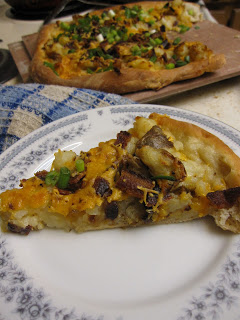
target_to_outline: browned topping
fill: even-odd
[[[208,193],[207,196],[207,197],[210,201],[212,205],[217,206],[217,208],[221,209],[222,208],[228,208],[233,206],[237,201],[240,196],[240,187],[235,187],[237,188],[232,188],[220,191],[220,190],[213,192]]]
[[[150,146],[156,149],[165,148],[169,148],[173,147],[173,143],[167,139],[167,136],[165,135],[160,127],[156,125],[157,126],[154,126],[139,140],[137,144],[137,148],[140,148],[146,145]]]
[[[13,210],[14,208],[13,204],[11,203],[8,204],[9,209]]]
[[[78,174],[73,177],[70,178],[68,185],[67,190],[71,190],[69,191],[74,192],[79,189],[83,187],[83,178],[85,177],[86,173],[86,172],[82,171],[84,172],[82,172]]]
[[[62,58],[60,54],[54,51],[53,51],[48,52],[47,50],[47,55],[49,58],[59,62],[63,59]]]
[[[89,214],[88,219],[90,223],[94,223],[95,221],[96,216],[94,215],[90,215]]]
[[[44,181],[45,181],[46,177],[48,173],[48,171],[44,170],[40,171],[39,171],[35,173],[35,176]]]
[[[9,231],[14,233],[18,233],[22,235],[28,235],[33,228],[29,225],[24,228],[16,225],[12,223],[9,222],[8,225],[8,229]]]
[[[142,199],[144,195],[143,191],[138,188],[142,188],[153,189],[154,187],[154,183],[151,179],[143,177],[136,173],[132,171],[128,170],[122,170],[121,174],[119,178],[116,183],[116,187],[130,195],[138,198]]]
[[[129,141],[130,141],[131,135],[129,132],[125,131],[120,131],[117,135],[117,139],[114,144],[117,145],[121,144],[123,149],[125,149]]]
[[[161,192],[160,188],[157,187],[153,189],[156,191],[157,191],[157,193],[149,192],[147,195],[147,200],[145,205],[148,207],[154,207],[157,203],[160,190]]]
[[[96,194],[101,196],[101,197],[110,195],[112,192],[111,188],[110,190],[109,182],[105,179],[101,177],[97,177],[94,182],[93,186],[96,192]]]
[[[62,195],[68,195],[72,193],[71,191],[66,189],[62,189],[58,188],[59,194]]]
[[[110,203],[107,202],[105,206],[105,214],[106,218],[113,220],[117,218],[118,214],[118,205],[116,201],[113,201]]]
[[[138,157],[127,154],[129,155],[124,156],[120,165],[120,171],[124,169],[129,170],[127,171],[132,171],[135,173],[147,178],[150,178],[151,176],[148,169]]]

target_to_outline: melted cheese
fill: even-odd
[[[70,79],[79,76],[91,74],[93,72],[104,72],[109,66],[112,71],[112,65],[117,57],[123,63],[125,67],[141,69],[154,70],[164,69],[169,62],[165,61],[166,57],[171,63],[172,55],[176,55],[175,48],[170,40],[168,41],[171,45],[171,49],[165,49],[160,45],[154,46],[155,55],[152,53],[147,56],[132,53],[131,46],[138,45],[142,47],[141,42],[130,40],[130,42],[126,42],[121,39],[110,41],[104,32],[100,34],[104,40],[100,42],[108,42],[104,49],[105,54],[112,47],[119,42],[121,44],[116,57],[110,58],[100,58],[96,53],[97,61],[93,62],[94,58],[89,58],[89,49],[101,48],[101,44],[97,41],[97,37],[103,28],[110,26],[112,21],[113,29],[120,30],[125,29],[126,35],[131,38],[132,35],[139,34],[143,35],[154,30],[162,33],[163,42],[166,38],[165,32],[160,31],[161,26],[165,25],[168,30],[180,31],[178,25],[183,25],[191,27],[191,22],[192,16],[186,13],[187,11],[182,1],[175,2],[168,4],[174,9],[172,10],[162,4],[157,4],[150,10],[143,10],[139,4],[140,17],[128,16],[123,7],[114,10],[114,17],[106,16],[99,19],[97,25],[91,21],[86,30],[75,31],[79,24],[77,15],[73,21],[65,22],[65,28],[61,27],[61,23],[57,22],[43,50],[44,61],[54,65],[55,72],[63,79]],[[181,53],[181,57],[184,59],[188,53],[187,47],[185,50],[177,50]],[[151,43],[145,43],[145,50],[151,50]],[[157,61],[151,61],[150,57],[158,57]],[[204,56],[203,52],[196,57],[199,59]],[[196,17],[197,15],[197,9],[194,10]],[[197,55],[192,54],[192,59]],[[91,20],[91,14],[87,17]],[[101,14],[97,12],[95,16]],[[81,16],[82,19],[87,16]],[[117,20],[117,26],[114,25]],[[165,58],[161,58],[165,54]],[[73,24],[76,27],[72,28]]]

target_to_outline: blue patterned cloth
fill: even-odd
[[[0,154],[17,141],[29,133],[53,121],[84,110],[101,107],[117,105],[130,104],[136,103],[134,101],[127,99],[115,94],[110,94],[98,91],[91,90],[49,85],[29,84],[8,86],[0,85],[0,119],[1,123],[0,146]]]

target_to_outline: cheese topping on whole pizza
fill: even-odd
[[[181,43],[181,38],[177,37],[172,41],[167,38],[166,31],[175,30],[181,34],[190,28],[194,19],[199,19],[201,14],[198,11],[195,6],[186,5],[179,1],[170,2],[156,4],[152,7],[146,9],[139,4],[133,5],[132,7],[122,6],[108,10],[104,10],[97,14],[75,15],[72,22],[62,22],[58,21],[54,29],[52,30],[50,39],[44,44],[45,56],[44,64],[53,70],[57,76],[58,75],[62,78],[70,78],[76,76],[103,72],[111,70],[118,72],[122,66],[127,67],[151,70],[170,69],[181,67],[187,64],[191,61],[196,61],[208,56],[212,52],[199,42],[187,43]]]

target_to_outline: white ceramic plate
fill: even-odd
[[[14,234],[0,234],[0,320],[22,319],[27,320],[39,319],[70,320],[145,320],[150,319],[197,320],[210,319],[239,320],[240,294],[240,237],[218,229],[210,218],[201,220],[174,225],[144,227],[135,229],[98,231],[79,234],[57,230],[46,230],[30,233],[27,237]],[[131,126],[136,115],[148,116],[151,112],[166,114],[178,119],[195,123],[220,137],[240,156],[240,133],[232,128],[218,121],[196,113],[163,106],[145,105],[127,105],[102,108],[79,113],[56,121],[35,131],[12,146],[0,158],[0,185],[2,190],[18,186],[19,178],[29,178],[36,170],[49,169],[54,153],[58,148],[69,149],[76,151],[87,150],[102,141],[115,137],[120,130],[126,130]]]

